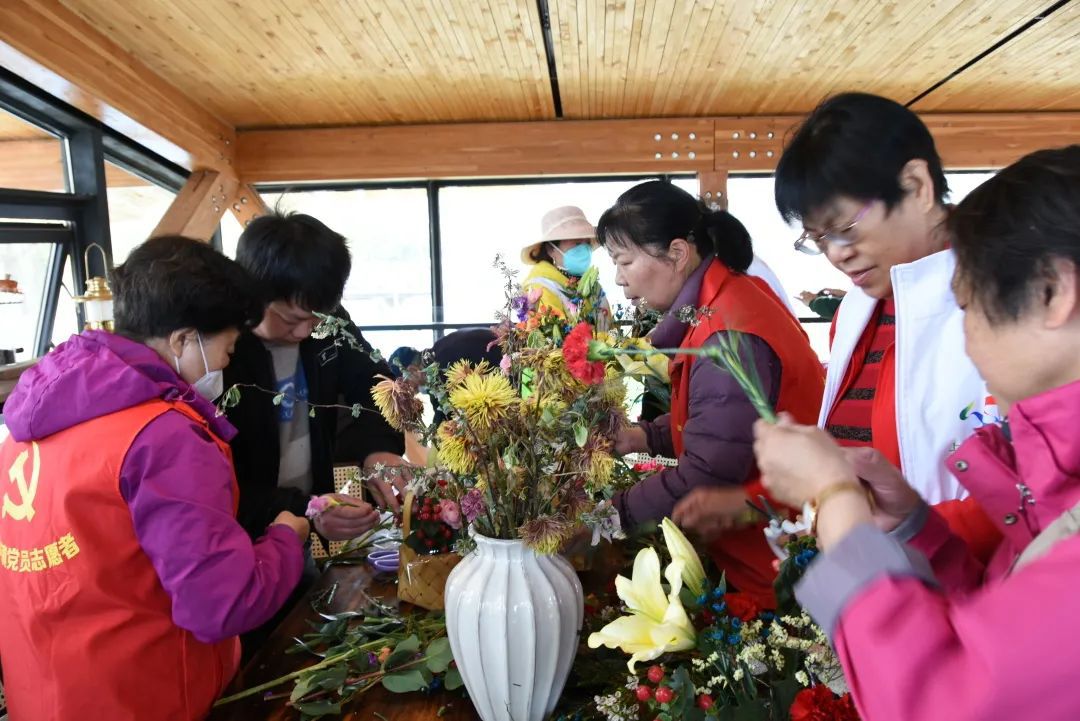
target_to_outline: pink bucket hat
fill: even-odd
[[[551,210],[544,214],[541,221],[541,240],[529,242],[521,251],[521,259],[524,264],[531,265],[536,263],[531,256],[534,249],[546,242],[555,242],[571,239],[588,239],[594,248],[598,246],[595,227],[588,221],[584,213],[580,208],[573,206],[563,206]]]

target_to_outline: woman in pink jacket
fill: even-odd
[[[987,566],[982,568],[934,510],[928,508],[893,469],[868,449],[841,450],[821,430],[789,423],[757,426],[756,452],[767,489],[786,503],[816,505],[818,539],[822,551],[796,589],[799,600],[833,638],[861,716],[867,721],[1014,721],[1020,719],[1062,721],[1080,719],[1080,693],[1076,689],[1080,644],[1080,438],[1075,428],[1080,408],[1080,145],[1029,154],[966,197],[950,220],[958,262],[953,282],[962,309],[967,351],[1008,417],[1005,427],[983,426],[946,460],[950,468],[1000,528],[1004,537]]]

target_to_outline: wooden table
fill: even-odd
[[[363,606],[363,593],[391,602],[395,601],[395,586],[383,580],[386,576],[374,577],[372,570],[365,565],[331,567],[298,604],[252,659],[238,674],[224,695],[230,695],[300,669],[315,662],[312,656],[304,654],[285,654],[286,650],[296,645],[292,637],[299,637],[311,630],[308,621],[317,619],[310,602],[312,597],[338,583],[337,589],[326,612],[335,613]],[[458,692],[444,692],[428,695],[420,693],[394,694],[378,686],[363,695],[338,717],[347,721],[377,721],[376,711],[388,721],[427,721],[435,719],[440,708],[446,707],[441,718],[447,721],[478,721],[478,717],[469,701]],[[296,721],[300,714],[287,705],[287,697],[264,702],[260,694],[215,708],[208,721]],[[286,682],[273,692],[290,692],[294,683]]]

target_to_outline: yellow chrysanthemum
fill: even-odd
[[[470,474],[476,469],[476,457],[470,450],[465,439],[458,435],[456,425],[453,421],[448,421],[441,424],[437,431],[437,451],[439,460],[451,472],[461,474]]]
[[[610,482],[614,468],[614,459],[609,453],[602,451],[596,451],[590,456],[589,474],[592,487],[597,488],[605,485]]]
[[[384,378],[372,388],[372,397],[379,411],[390,425],[397,430],[401,431],[417,423],[420,419],[423,412],[423,404],[416,395],[417,391],[416,387],[404,379],[391,379],[379,376]]]
[[[519,528],[519,535],[526,545],[541,554],[549,555],[557,552],[563,544],[573,533],[573,526],[560,517],[554,516],[542,516],[529,520]]]
[[[505,417],[509,409],[517,404],[518,396],[507,379],[500,374],[486,374],[472,373],[464,378],[461,384],[450,392],[450,403],[462,412],[471,427],[480,432],[489,432],[496,422]]]
[[[607,370],[607,376],[603,384],[601,397],[604,403],[611,406],[622,407],[626,400],[626,386],[617,370],[609,367]]]
[[[459,360],[451,365],[445,373],[447,386],[452,389],[461,385],[471,376],[479,374],[481,375],[489,373],[492,369],[489,363],[485,360],[474,366],[467,360]]]

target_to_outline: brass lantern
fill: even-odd
[[[100,245],[93,243],[84,251],[84,267],[88,275],[86,279],[84,295],[75,297],[75,301],[84,304],[85,330],[105,330],[110,332],[114,329],[113,308],[113,296],[106,278],[99,276],[89,277],[89,268],[88,256],[91,249],[96,248],[101,254],[105,268],[110,265],[104,250]]]

